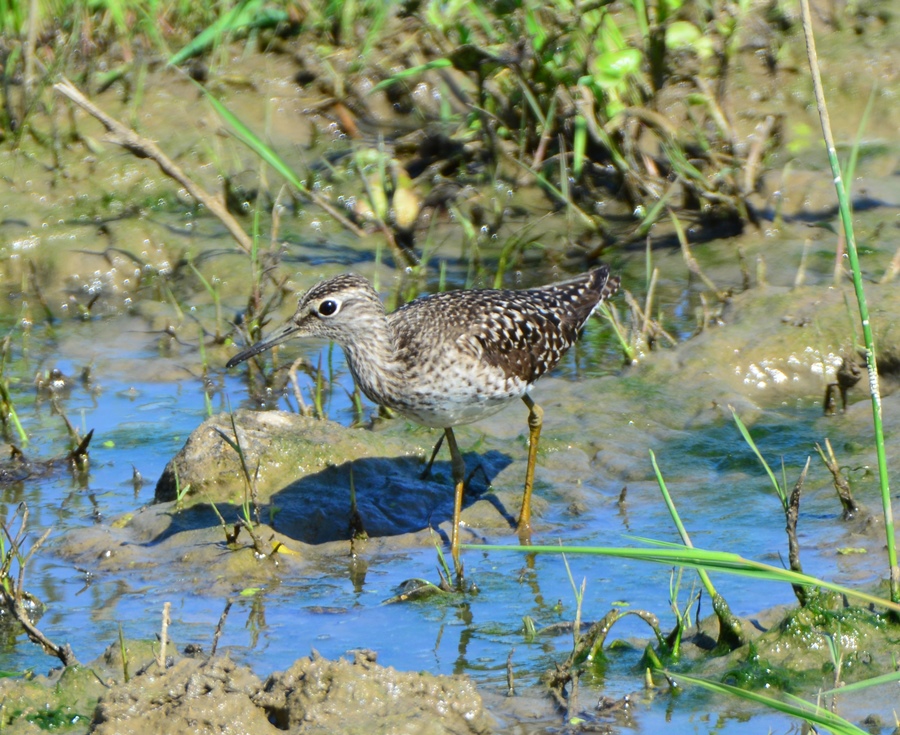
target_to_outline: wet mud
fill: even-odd
[[[85,666],[59,670],[24,684],[0,683],[7,732],[24,735],[64,727],[105,735],[190,732],[202,735],[217,733],[290,733],[314,735],[329,733],[365,734],[488,735],[493,725],[472,682],[465,676],[438,676],[416,672],[406,673],[378,665],[373,651],[357,651],[346,659],[328,660],[313,652],[283,672],[272,673],[263,681],[248,667],[236,663],[227,656],[206,656],[194,646],[185,656],[172,646],[161,659],[153,644],[131,641],[113,645],[98,659]]]
[[[330,422],[275,410],[230,412],[231,406],[291,406],[282,364],[274,385],[225,373],[249,290],[248,262],[220,224],[151,164],[103,144],[96,122],[73,112],[84,146],[63,151],[65,175],[53,175],[46,152],[3,158],[10,176],[2,221],[3,325],[18,329],[6,374],[16,398],[36,407],[26,427],[54,448],[29,450],[0,465],[6,507],[28,498],[41,528],[52,527],[49,564],[28,573],[47,605],[39,625],[92,651],[114,639],[118,622],[152,631],[163,599],[175,598],[179,619],[161,666],[157,642],[114,645],[88,665],[0,684],[2,726],[12,732],[300,732],[532,733],[561,730],[561,712],[538,680],[570,651],[572,619],[589,622],[610,606],[667,610],[671,579],[644,567],[548,561],[521,552],[514,531],[524,476],[527,428],[521,405],[457,432],[473,482],[463,510],[462,541],[508,544],[509,553],[462,552],[469,576],[484,591],[397,603],[407,579],[437,580],[437,547],[446,547],[452,510],[451,467],[441,454],[429,479],[419,477],[438,435],[400,420],[374,420],[371,405],[359,417],[340,391],[353,388],[339,357],[327,351]],[[781,520],[755,458],[735,435],[731,407],[759,437],[767,457],[796,473],[816,443],[829,436],[858,494],[860,513],[845,521],[822,467],[810,474],[801,523],[803,555],[811,571],[870,590],[884,577],[884,532],[874,491],[871,410],[864,378],[849,389],[847,409],[824,415],[825,394],[845,363],[861,364],[857,320],[832,235],[834,196],[814,129],[805,75],[737,69],[729,99],[739,134],[750,136],[760,115],[786,116],[790,150],[776,153],[748,198],[760,219],[735,238],[698,218],[686,228],[694,256],[718,288],[700,286],[669,224],[658,222],[649,241],[609,249],[594,232],[578,243],[544,191],[518,182],[447,183],[452,195],[418,213],[418,235],[431,237],[427,275],[386,261],[384,244],[350,236],[304,199],[266,193],[262,221],[279,274],[271,323],[291,312],[297,291],[346,269],[381,278],[389,299],[446,285],[490,285],[478,262],[499,263],[496,235],[465,242],[443,204],[454,202],[481,224],[494,209],[504,209],[501,237],[525,242],[506,275],[517,285],[531,285],[586,266],[587,253],[607,259],[638,301],[655,267],[659,274],[651,311],[675,337],[673,347],[659,335],[626,366],[606,324],[595,321],[556,375],[542,379],[533,396],[545,411],[534,508],[536,542],[606,545],[645,536],[674,540],[647,457],[652,448],[700,541],[780,564]],[[737,582],[729,590],[752,645],[714,659],[715,620],[702,620],[683,653],[691,671],[751,688],[777,687],[809,698],[836,683],[827,639],[841,641],[846,682],[893,670],[894,628],[847,600],[823,595],[809,610],[783,605],[777,593]],[[896,104],[893,42],[856,50],[836,37],[827,48],[830,90],[847,111],[859,107],[859,68],[877,68],[882,85],[855,201],[882,376],[891,474],[900,472],[895,436],[900,429],[898,300]],[[262,54],[230,63],[239,73],[214,72],[217,95],[297,166],[345,136],[317,95],[333,97],[313,47],[292,54]],[[139,125],[242,217],[257,200],[258,161],[226,135],[222,123],[186,76],[150,70]],[[711,716],[707,699],[671,706],[662,682],[643,687],[647,628],[615,628],[614,641],[582,674],[581,724],[602,731],[658,732]],[[89,472],[70,471],[62,415],[68,410],[75,425],[98,423]],[[397,109],[356,75],[352,90],[376,128],[397,123]],[[224,599],[245,615],[226,626],[227,654],[206,655]],[[895,707],[881,690],[861,702],[841,698],[841,711],[856,720]],[[728,704],[720,721],[699,726],[729,733],[730,720],[776,730],[755,711]],[[44,669],[14,656],[28,643],[0,618],[4,644],[19,668]],[[123,120],[135,113],[128,96],[107,92],[95,100]],[[435,141],[414,129],[396,148],[412,160]],[[70,380],[51,407],[47,384],[58,364]],[[613,228],[633,214],[616,203],[598,202]],[[834,116],[842,140],[856,134],[855,114]],[[641,320],[622,295],[613,305],[633,329]],[[583,611],[570,601],[582,574],[589,582]],[[803,68],[798,49],[785,46],[783,67]],[[312,356],[300,368],[304,391],[315,381]],[[356,52],[331,59],[340,74],[351,68]],[[433,86],[415,89],[429,98],[441,113]],[[298,94],[298,65],[310,77]],[[131,482],[141,464],[148,483]],[[365,189],[353,179],[348,200]],[[538,619],[536,638],[524,620]]]

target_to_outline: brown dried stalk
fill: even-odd
[[[842,474],[829,439],[825,438],[825,450],[817,443],[816,448],[822,460],[832,475],[834,486],[843,508],[843,516],[845,520],[852,518],[859,510],[859,506],[853,497],[851,489],[847,481]]]
[[[61,81],[53,86],[56,91],[69,99],[99,121],[107,130],[106,140],[127,150],[138,158],[148,158],[154,161],[164,173],[184,187],[193,198],[205,207],[220,220],[244,252],[250,254],[252,247],[252,240],[219,199],[208,192],[191,179],[152,141],[140,135],[103,111],[89,100],[64,76]]]
[[[41,537],[33,543],[27,553],[22,554],[21,549],[26,537],[29,514],[27,504],[23,502],[18,507],[13,517],[21,515],[18,531],[14,534],[5,521],[0,521],[0,528],[8,543],[8,549],[0,564],[0,602],[22,626],[30,640],[40,646],[47,653],[56,656],[65,666],[78,665],[78,661],[68,643],[58,645],[45,636],[32,622],[25,605],[24,577],[26,565],[50,535],[51,529],[47,529]],[[11,573],[13,561],[18,562],[18,575],[14,582]]]

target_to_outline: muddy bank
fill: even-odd
[[[458,735],[484,735],[490,732],[492,723],[472,682],[466,676],[436,676],[424,673],[407,673],[377,665],[375,653],[360,650],[347,659],[327,660],[315,653],[298,660],[286,671],[269,675],[263,682],[247,667],[236,663],[227,656],[205,657],[195,645],[187,656],[172,649],[162,666],[157,658],[158,645],[142,642],[129,642],[123,647],[116,643],[90,665],[59,670],[28,682],[0,681],[3,731],[25,735],[50,729],[106,735],[192,733],[292,733],[313,735],[328,733]]]
[[[505,696],[487,693],[485,702],[468,676],[439,676],[418,672],[403,672],[377,664],[375,652],[358,649],[335,661],[322,657],[314,650],[284,670],[261,678],[249,667],[235,662],[228,654],[208,656],[201,646],[168,644],[164,663],[160,660],[159,642],[127,641],[110,645],[103,655],[85,666],[74,666],[26,681],[5,679],[0,683],[0,722],[6,732],[25,735],[50,730],[74,733],[155,735],[176,732],[296,733],[302,735],[329,733],[403,735],[484,735],[495,732],[544,732],[557,721],[545,691],[519,684]],[[746,688],[797,692],[826,689],[892,671],[893,632],[885,620],[868,610],[850,607],[837,595],[822,595],[804,609],[773,608],[741,622],[751,643],[725,656],[710,656],[717,630],[713,617],[703,621],[684,643],[680,658],[666,662],[672,676],[682,671]],[[669,694],[669,683],[660,675],[650,683],[619,698],[602,694],[598,700],[582,691],[580,705],[569,711],[587,726],[611,732],[635,728],[645,707]],[[617,656],[616,649],[646,646],[646,640],[628,639],[600,651],[595,658],[577,665],[582,684],[599,675]],[[845,699],[841,702],[843,714],[878,710],[883,705],[881,693],[875,691],[861,707]],[[826,640],[840,639],[841,665],[835,669]]]

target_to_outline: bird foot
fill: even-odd
[[[532,529],[530,523],[524,523],[520,522],[517,527],[517,533],[521,546],[528,546],[532,545]]]

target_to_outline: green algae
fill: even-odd
[[[720,678],[721,682],[747,689],[772,689],[791,692],[801,689],[798,685],[800,676],[799,672],[774,664],[760,655],[758,649],[754,643],[749,643],[743,654],[743,659],[736,665],[726,671]]]
[[[808,605],[785,610],[768,627],[744,647],[723,658],[716,659],[697,652],[683,671],[714,678],[724,683],[751,690],[774,690],[800,695],[874,677],[894,670],[894,656],[900,636],[900,630],[884,616],[868,608],[847,605],[841,595],[828,592],[817,591],[810,596]]]
[[[80,666],[70,666],[47,677],[37,677],[29,681],[6,680],[0,684],[0,696],[3,702],[0,708],[0,721],[4,732],[16,733],[22,729],[25,723],[33,724],[42,730],[64,733],[69,732],[84,732],[95,707],[106,687],[93,669]]]

